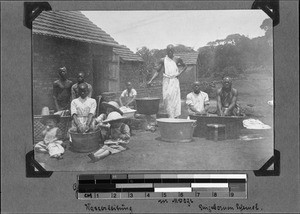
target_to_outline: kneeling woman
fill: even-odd
[[[91,153],[88,155],[92,162],[95,162],[100,160],[111,154],[113,154],[118,153],[127,149],[125,145],[129,143],[130,135],[130,130],[129,126],[124,123],[123,122],[123,118],[120,113],[119,113],[115,111],[108,114],[107,119],[102,122],[105,123],[109,123],[110,125],[110,129],[107,134],[107,135],[103,137],[107,140],[104,141],[104,146],[100,149],[94,153]]]

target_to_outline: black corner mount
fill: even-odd
[[[34,158],[34,151],[32,150],[26,154],[26,177],[31,178],[43,178],[41,177],[47,178],[51,176],[53,172],[51,171],[46,171]]]
[[[264,11],[273,21],[273,27],[274,27],[279,24],[280,19],[279,12],[279,0],[255,0],[251,8],[254,9],[260,9]]]
[[[32,29],[32,23],[37,16],[43,11],[47,11],[52,10],[52,9],[49,3],[47,2],[24,2],[24,20],[23,22],[24,26],[30,29]]]
[[[280,174],[280,152],[278,150],[274,150],[274,154],[259,170],[255,170],[254,172],[255,176],[279,176]],[[274,167],[273,170],[268,170],[268,168],[273,164]]]

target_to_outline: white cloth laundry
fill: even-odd
[[[243,120],[243,126],[248,129],[271,129],[271,127],[270,126],[263,123],[259,120],[258,119],[254,119],[250,118],[251,119],[247,119]]]

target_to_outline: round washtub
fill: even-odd
[[[82,153],[95,151],[95,150],[99,149],[100,145],[102,141],[101,132],[101,130],[97,130],[96,132],[85,133],[81,133],[73,132],[69,131],[72,141],[70,145],[71,145],[71,149],[76,152],[82,152]]]
[[[162,141],[173,142],[190,142],[192,139],[194,129],[196,125],[196,120],[180,119],[165,118],[161,118],[156,120],[160,131]]]
[[[150,115],[157,114],[157,113],[159,110],[159,106],[160,98],[156,98],[146,97],[144,98],[136,98],[137,112],[140,114]]]

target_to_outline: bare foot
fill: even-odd
[[[59,160],[63,159],[62,155],[59,155],[55,158],[58,160]]]
[[[88,156],[91,160],[92,163],[96,162],[97,161],[98,161],[93,154],[94,153],[90,153],[89,155],[88,153]]]

